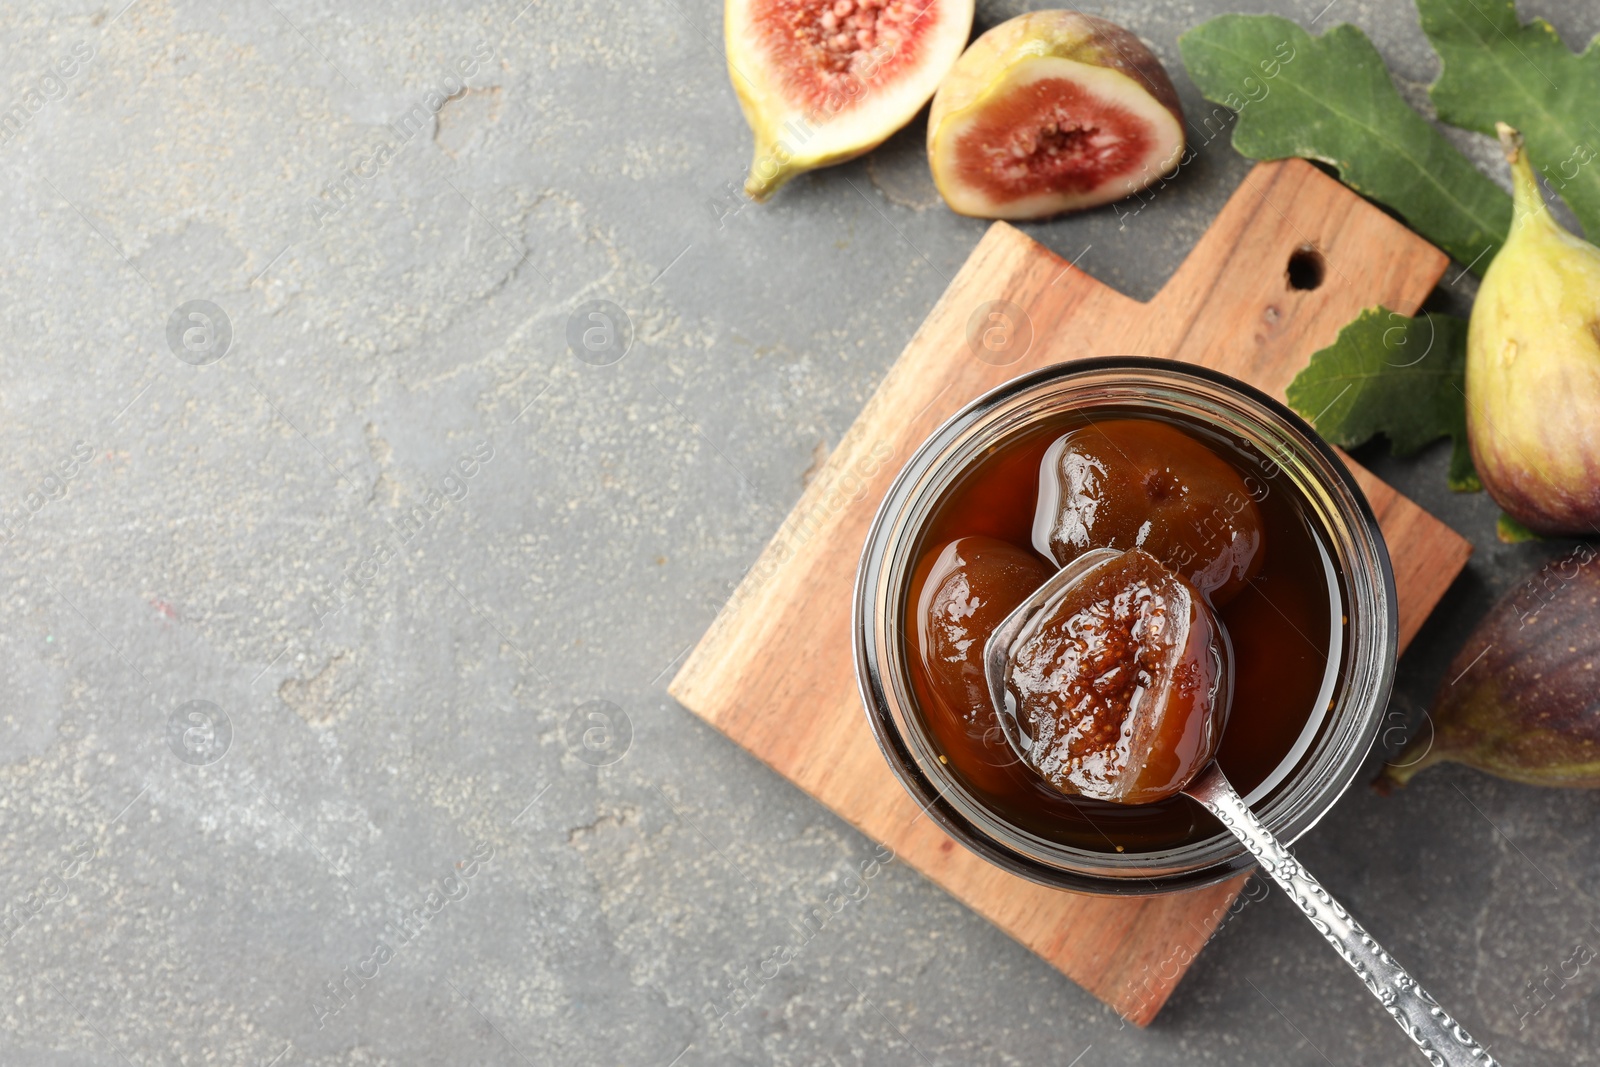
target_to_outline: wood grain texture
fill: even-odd
[[[873,741],[857,696],[850,631],[851,589],[861,549],[874,512],[903,463],[930,432],[973,398],[1021,372],[1079,357],[1128,354],[1190,360],[1236,375],[1279,397],[1296,372],[1361,309],[1378,303],[1408,315],[1415,311],[1447,266],[1445,255],[1307,163],[1292,160],[1256,165],[1168,284],[1148,305],[1114,291],[1002,222],[991,227],[669,687],[680,702],[1130,1019],[1142,1025],[1152,1019],[1241,889],[1244,878],[1201,891],[1147,898],[1104,898],[1044,888],[997,869],[955,844],[899,787]],[[1468,559],[1469,543],[1352,462],[1394,556],[1403,647]],[[976,358],[966,339],[968,321],[981,304],[1000,298],[1022,307],[1033,326],[1033,342],[1024,357],[1002,368]],[[1314,249],[1326,264],[1322,284],[1300,291],[1288,285],[1287,260],[1300,249]]]

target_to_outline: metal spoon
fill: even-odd
[[[1356,973],[1435,1067],[1497,1067],[1497,1063],[1366,931],[1287,850],[1249,809],[1213,759],[1179,790],[1204,806],[1232,832]],[[1034,768],[1032,739],[1022,730],[1006,687],[1011,649],[1033,618],[1056,607],[1080,578],[1120,553],[1112,548],[1085,552],[1051,577],[996,628],[984,648],[985,676],[1003,733],[1024,764]]]

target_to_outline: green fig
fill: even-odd
[[[1600,249],[1566,231],[1549,212],[1518,132],[1503,124],[1497,125],[1514,183],[1514,217],[1510,234],[1484,274],[1469,323],[1466,375],[1467,423],[1472,455],[1484,487],[1505,511],[1534,533],[1557,536],[1600,533],[1600,337]]]
[[[1507,592],[1489,611],[1451,663],[1430,711],[1431,729],[1425,725],[1376,782],[1381,792],[1404,784],[1424,767],[1447,761],[1462,763],[1504,778],[1537,785],[1600,788],[1600,564],[1595,547],[1586,545],[1547,565],[1525,583]]]

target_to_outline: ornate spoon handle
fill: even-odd
[[[1288,851],[1254,815],[1214,763],[1183,790],[1213,813],[1255,856],[1262,870],[1271,876],[1380,1001],[1434,1067],[1497,1067],[1497,1063],[1363,928]]]

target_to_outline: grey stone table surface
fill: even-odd
[[[750,142],[725,74],[716,0],[512,0],[454,5],[306,0],[5,5],[0,207],[0,506],[4,523],[0,738],[0,1059],[5,1065],[670,1064],[1358,1064],[1415,1062],[1403,1035],[1276,892],[1224,925],[1153,1027],[1140,1032],[902,864],[873,864],[875,846],[668,698],[665,684],[985,229],[942,208],[926,170],[922,119],[867,158],[797,181],[766,206],[737,199]],[[1298,848],[1306,862],[1509,1065],[1600,1063],[1596,967],[1528,996],[1583,945],[1600,947],[1598,795],[1532,789],[1446,766],[1387,800],[1358,785]],[[1220,137],[1134,220],[1104,210],[1026,229],[1126,293],[1148,297],[1174,269],[1248,166]],[[1557,548],[1496,544],[1491,502],[1446,491],[1442,450],[1409,461],[1362,457],[1477,543],[1477,556],[1401,666],[1399,688],[1413,719],[1481,610]],[[1369,33],[1419,106],[1437,67],[1408,4],[1279,0],[1266,6],[1306,22],[1354,21]],[[1193,109],[1202,102],[1178,63],[1176,36],[1227,3],[1092,4],[1152,42]],[[575,311],[594,299],[625,309],[632,347],[609,366],[577,360],[566,339]],[[1600,32],[1600,9],[1586,0],[1540,0],[1570,43]],[[808,909],[831,898],[848,902],[780,968],[771,961]],[[980,28],[1026,6],[980,3]],[[1488,143],[1455,135],[1488,166]]]

